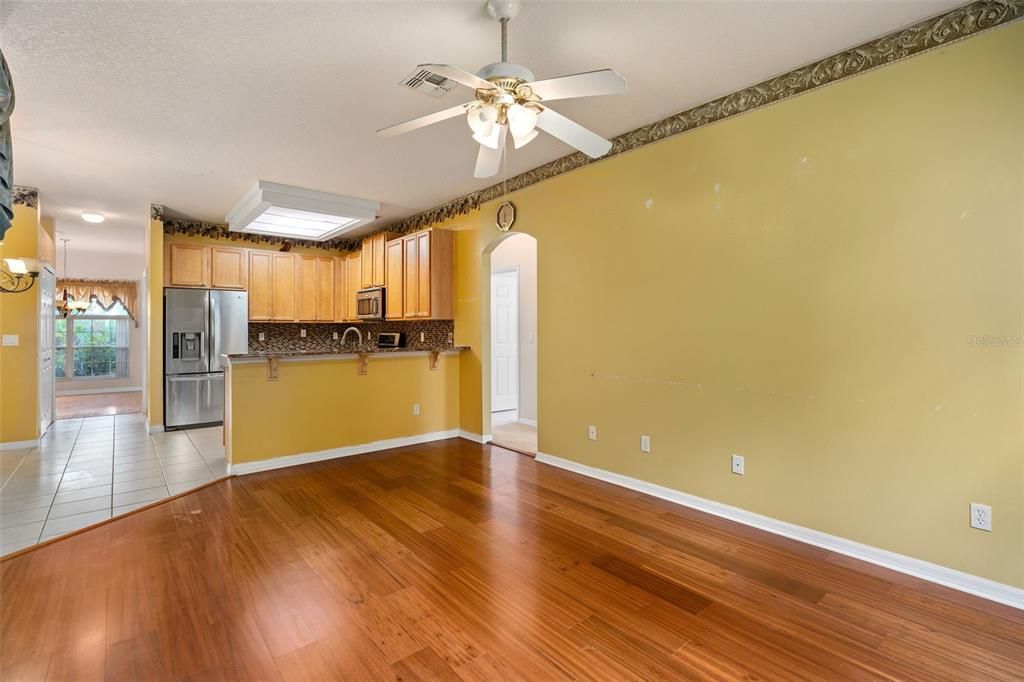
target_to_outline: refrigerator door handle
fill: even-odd
[[[210,292],[206,291],[203,301],[204,316],[207,326],[207,337],[206,342],[200,345],[201,357],[205,360],[207,357],[208,345],[214,343],[214,338],[217,330],[210,324],[211,314]],[[207,368],[212,369],[207,361]]]
[[[204,381],[208,381],[211,376],[219,376],[219,372],[215,374],[196,374],[192,375],[168,376],[167,379],[169,383],[193,382]]]

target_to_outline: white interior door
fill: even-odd
[[[518,307],[518,270],[512,269],[493,272],[491,279],[491,341],[492,345],[491,362],[492,371],[491,384],[491,406],[492,412],[518,409],[519,402]]]
[[[39,328],[39,350],[40,354],[39,369],[39,401],[40,435],[44,434],[54,419],[55,382],[54,367],[54,321],[55,275],[50,269],[44,268],[38,279],[40,307]]]

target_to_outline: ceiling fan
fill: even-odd
[[[510,133],[517,150],[536,138],[540,129],[595,159],[611,150],[612,142],[552,110],[546,103],[554,100],[626,93],[627,82],[611,68],[536,81],[527,67],[507,62],[507,24],[518,12],[520,0],[487,0],[488,13],[501,23],[501,61],[483,67],[475,74],[443,64],[422,64],[400,84],[436,97],[444,96],[458,84],[476,91],[473,100],[441,111],[378,130],[378,136],[391,137],[465,114],[475,140],[480,144],[474,177],[485,178],[497,175],[505,148],[506,137]]]

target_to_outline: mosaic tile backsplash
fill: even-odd
[[[341,345],[342,334],[347,327],[356,327],[362,333],[364,341],[371,347],[376,347],[377,334],[384,332],[397,332],[405,334],[405,348],[412,350],[431,350],[451,347],[455,324],[450,320],[422,320],[418,321],[395,321],[344,323],[252,323],[248,325],[249,353],[300,352],[318,352],[331,353],[352,350],[356,342],[355,335],[350,333],[346,348]],[[306,329],[306,338],[301,337],[301,329]],[[260,333],[264,334],[264,340],[259,340]],[[332,338],[336,331],[339,339]],[[420,341],[421,332],[424,340]]]

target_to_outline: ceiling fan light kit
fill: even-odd
[[[538,81],[527,67],[507,62],[507,23],[518,14],[520,0],[488,0],[486,6],[489,14],[501,23],[501,61],[484,66],[474,74],[444,64],[421,64],[401,84],[434,97],[442,97],[458,85],[474,90],[474,99],[461,105],[379,130],[378,136],[387,137],[408,132],[464,114],[474,140],[480,145],[474,177],[487,178],[497,174],[505,147],[506,134],[512,134],[515,149],[520,149],[537,137],[538,128],[595,159],[611,150],[611,142],[552,110],[546,103],[553,100],[626,93],[627,82],[612,69],[587,72]]]

